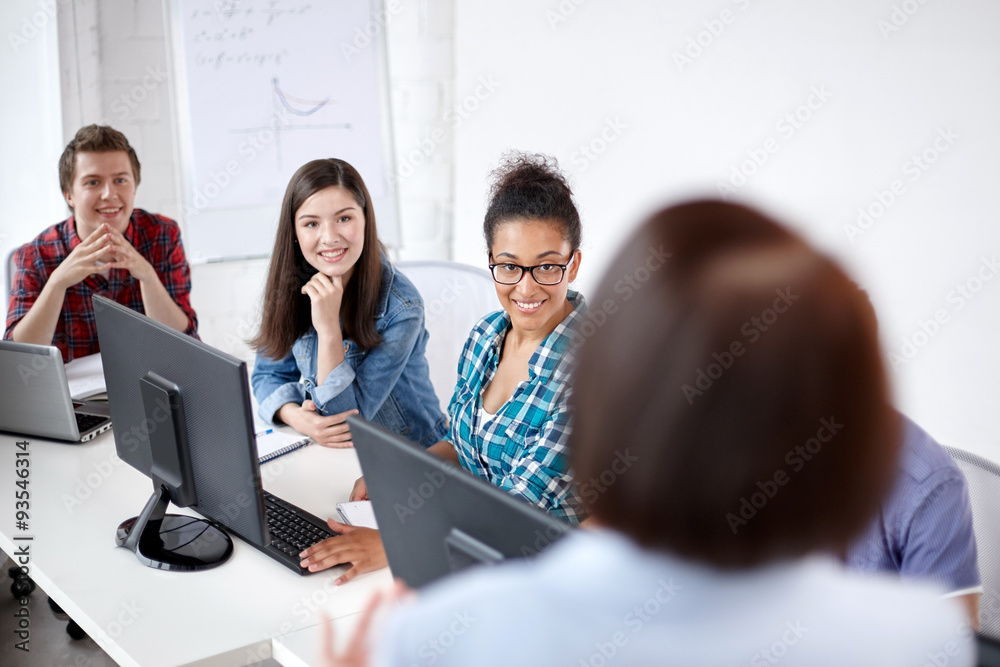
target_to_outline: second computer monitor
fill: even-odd
[[[392,573],[411,587],[420,587],[452,572],[476,564],[490,564],[504,559],[532,557],[565,535],[572,527],[522,500],[513,497],[472,474],[359,417],[349,417],[348,421]]]

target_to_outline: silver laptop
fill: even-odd
[[[108,403],[75,401],[71,397],[61,353],[56,347],[0,340],[0,431],[83,443],[112,428]]]

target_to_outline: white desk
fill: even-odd
[[[156,570],[141,565],[132,553],[114,546],[115,529],[122,520],[138,514],[152,492],[152,481],[117,458],[111,432],[87,444],[75,445],[0,434],[0,549],[12,556],[21,544],[31,544],[30,576],[119,664],[146,667],[193,665],[207,667],[251,664],[272,656],[272,638],[289,635],[274,657],[290,665],[310,664],[314,652],[306,643],[317,636],[318,611],[323,608],[331,619],[344,619],[347,629],[376,589],[392,587],[388,569],[360,576],[338,588],[331,582],[346,569],[342,567],[302,578],[235,537],[233,557],[220,567],[203,572],[179,573]],[[335,503],[345,501],[360,470],[354,449],[338,450],[311,445],[262,466],[263,487],[269,491],[321,517],[336,516]],[[15,440],[29,440],[31,507],[28,532],[15,529]],[[28,535],[35,537],[30,543],[13,539]],[[170,512],[186,513],[171,506]],[[306,642],[294,638],[308,636]]]

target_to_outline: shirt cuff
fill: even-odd
[[[300,383],[288,383],[280,386],[263,401],[259,403],[258,414],[262,420],[269,424],[274,425],[274,418],[280,407],[287,403],[295,403],[301,405],[305,398],[305,393],[304,389]]]
[[[326,414],[326,404],[338,396],[354,382],[356,375],[354,369],[345,359],[330,372],[321,385],[309,387],[309,391],[321,414]]]

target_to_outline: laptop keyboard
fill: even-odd
[[[321,519],[265,491],[263,493],[266,518],[271,540],[271,553],[287,566],[304,573],[308,572],[299,567],[300,558],[298,554],[306,548],[337,534],[328,527]]]
[[[87,414],[75,413],[78,428],[81,435],[86,433],[103,422],[107,421],[108,417]]]

